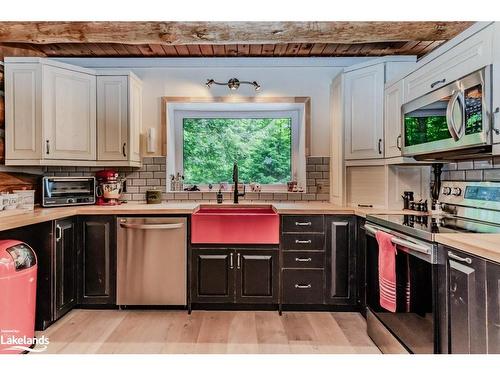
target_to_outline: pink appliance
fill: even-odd
[[[19,342],[19,339],[25,339],[33,341],[34,334],[36,295],[37,261],[36,256],[32,248],[28,245],[20,241],[14,240],[0,240],[0,354],[11,354],[22,353],[24,350],[18,346],[29,346]]]

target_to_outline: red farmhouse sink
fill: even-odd
[[[202,205],[192,214],[191,242],[201,244],[279,244],[279,215],[271,205],[259,206],[224,206]]]

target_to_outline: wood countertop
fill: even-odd
[[[0,231],[6,230],[77,215],[121,215],[154,214],[182,214],[187,215],[191,214],[201,205],[218,205],[211,202],[167,202],[153,205],[134,203],[129,203],[118,206],[83,206],[48,208],[37,208],[31,212],[5,217],[0,217]],[[339,206],[329,203],[313,202],[309,203],[303,202],[296,203],[290,202],[257,202],[253,203],[242,203],[238,206],[267,205],[272,205],[279,214],[295,214],[299,215],[316,214],[341,214],[356,215],[362,217],[372,214],[399,214],[407,212],[402,210],[393,210]],[[500,234],[449,233],[451,234],[436,234],[436,241],[441,244],[449,246],[500,263]],[[232,203],[228,202],[224,206],[232,206]]]
[[[37,208],[33,211],[16,215],[8,216],[4,217],[0,216],[0,231],[1,231],[77,215],[127,215],[150,214],[191,214],[201,205],[218,205],[213,202],[167,202],[159,204],[151,204],[129,203],[116,206],[99,206],[95,205],[87,206],[80,206],[49,208]],[[394,214],[405,212],[401,210],[391,210],[340,206],[329,203],[315,202],[264,202],[243,202],[237,206],[253,206],[272,205],[279,214],[295,214],[299,215],[314,214],[347,214],[365,217],[369,214]],[[231,201],[223,204],[225,206],[232,206]]]
[[[445,234],[436,234],[435,238],[438,243],[452,247],[462,251],[500,263],[500,234],[490,234],[482,233],[484,234],[470,233],[449,233]]]

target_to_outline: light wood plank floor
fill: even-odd
[[[75,309],[45,331],[37,333],[37,336],[44,335],[51,340],[46,353],[69,353],[73,354],[100,353],[241,353],[257,354],[262,353],[299,353],[310,354],[381,353],[366,333],[366,323],[359,313],[300,312],[286,312],[280,317],[276,311],[195,311],[189,316],[186,311],[131,310],[122,311],[114,310],[81,310]]]

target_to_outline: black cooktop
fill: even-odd
[[[500,233],[500,225],[496,225],[491,223],[480,222],[475,220],[466,219],[454,216],[443,216],[399,214],[395,215],[380,214],[378,215],[368,215],[367,220],[382,226],[427,240],[434,241],[434,234],[439,233]]]

